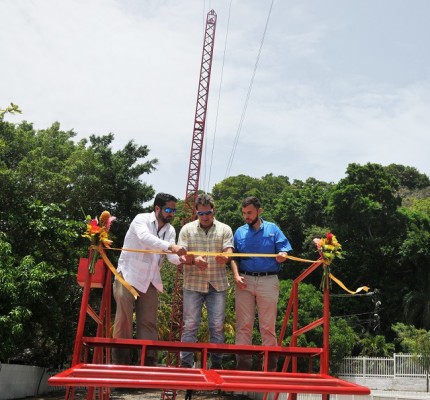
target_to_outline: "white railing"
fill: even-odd
[[[339,376],[362,377],[402,377],[419,378],[426,377],[426,373],[424,369],[417,360],[417,356],[410,354],[394,354],[392,358],[390,357],[345,357],[341,365],[338,374]]]

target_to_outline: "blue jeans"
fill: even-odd
[[[224,328],[226,301],[226,291],[217,292],[212,286],[209,286],[209,292],[205,293],[183,289],[183,331],[181,341],[195,343],[197,340],[197,335],[200,324],[203,304],[206,304],[208,316],[208,325],[210,337],[210,343],[215,343],[220,344],[224,343]],[[182,366],[192,367],[194,363],[194,353],[190,352],[181,352],[180,358]],[[210,355],[212,368],[221,368],[221,364],[223,355],[218,353],[211,353]]]

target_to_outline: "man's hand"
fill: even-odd
[[[205,256],[199,256],[194,258],[194,265],[196,265],[199,269],[203,271],[204,270],[208,267],[207,257]]]
[[[217,264],[224,265],[229,261],[229,257],[225,256],[220,254],[215,257],[215,260]]]
[[[279,252],[275,259],[276,259],[277,262],[280,263],[284,262],[288,257],[288,253],[286,252]]]
[[[242,276],[238,275],[234,277],[234,278],[236,285],[239,289],[243,289],[246,288],[246,280],[244,276]]]
[[[190,265],[194,264],[194,262],[195,256],[192,254],[185,254],[187,255],[180,256],[180,259],[181,263],[188,265]]]
[[[168,249],[168,250],[177,255],[180,256],[187,254],[187,252],[185,248],[181,246],[171,243]]]

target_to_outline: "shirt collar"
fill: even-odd
[[[158,225],[158,221],[155,214],[155,211],[154,211],[150,214],[149,219],[150,217],[150,222],[154,225],[157,231],[159,230]],[[168,228],[167,227],[171,224],[166,222],[160,230],[161,231]]]
[[[212,225],[210,226],[208,230],[209,230],[216,225],[217,221],[215,218],[216,217],[214,217]],[[197,226],[202,229],[206,229],[202,227],[201,228],[200,222],[197,218],[196,223],[197,221]]]
[[[261,223],[258,229],[256,230],[249,226],[249,224],[245,224],[245,225],[249,231],[256,232],[257,232],[263,229],[263,227],[265,223],[265,222],[260,216]]]

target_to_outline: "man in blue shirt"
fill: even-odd
[[[272,254],[277,256],[271,257],[238,257],[231,261],[232,269],[236,286],[235,304],[236,316],[236,344],[251,345],[256,309],[257,307],[258,313],[259,328],[263,346],[277,346],[277,341],[275,329],[279,291],[279,284],[278,275],[280,268],[280,263],[284,262],[292,248],[288,240],[277,225],[263,220],[260,216],[262,212],[261,204],[258,198],[251,196],[242,201],[242,214],[246,224],[238,228],[234,235],[234,245],[236,253]],[[237,368],[248,370],[252,368],[252,359],[250,355],[237,355]],[[269,357],[268,364],[269,370],[276,370],[277,356]]]

